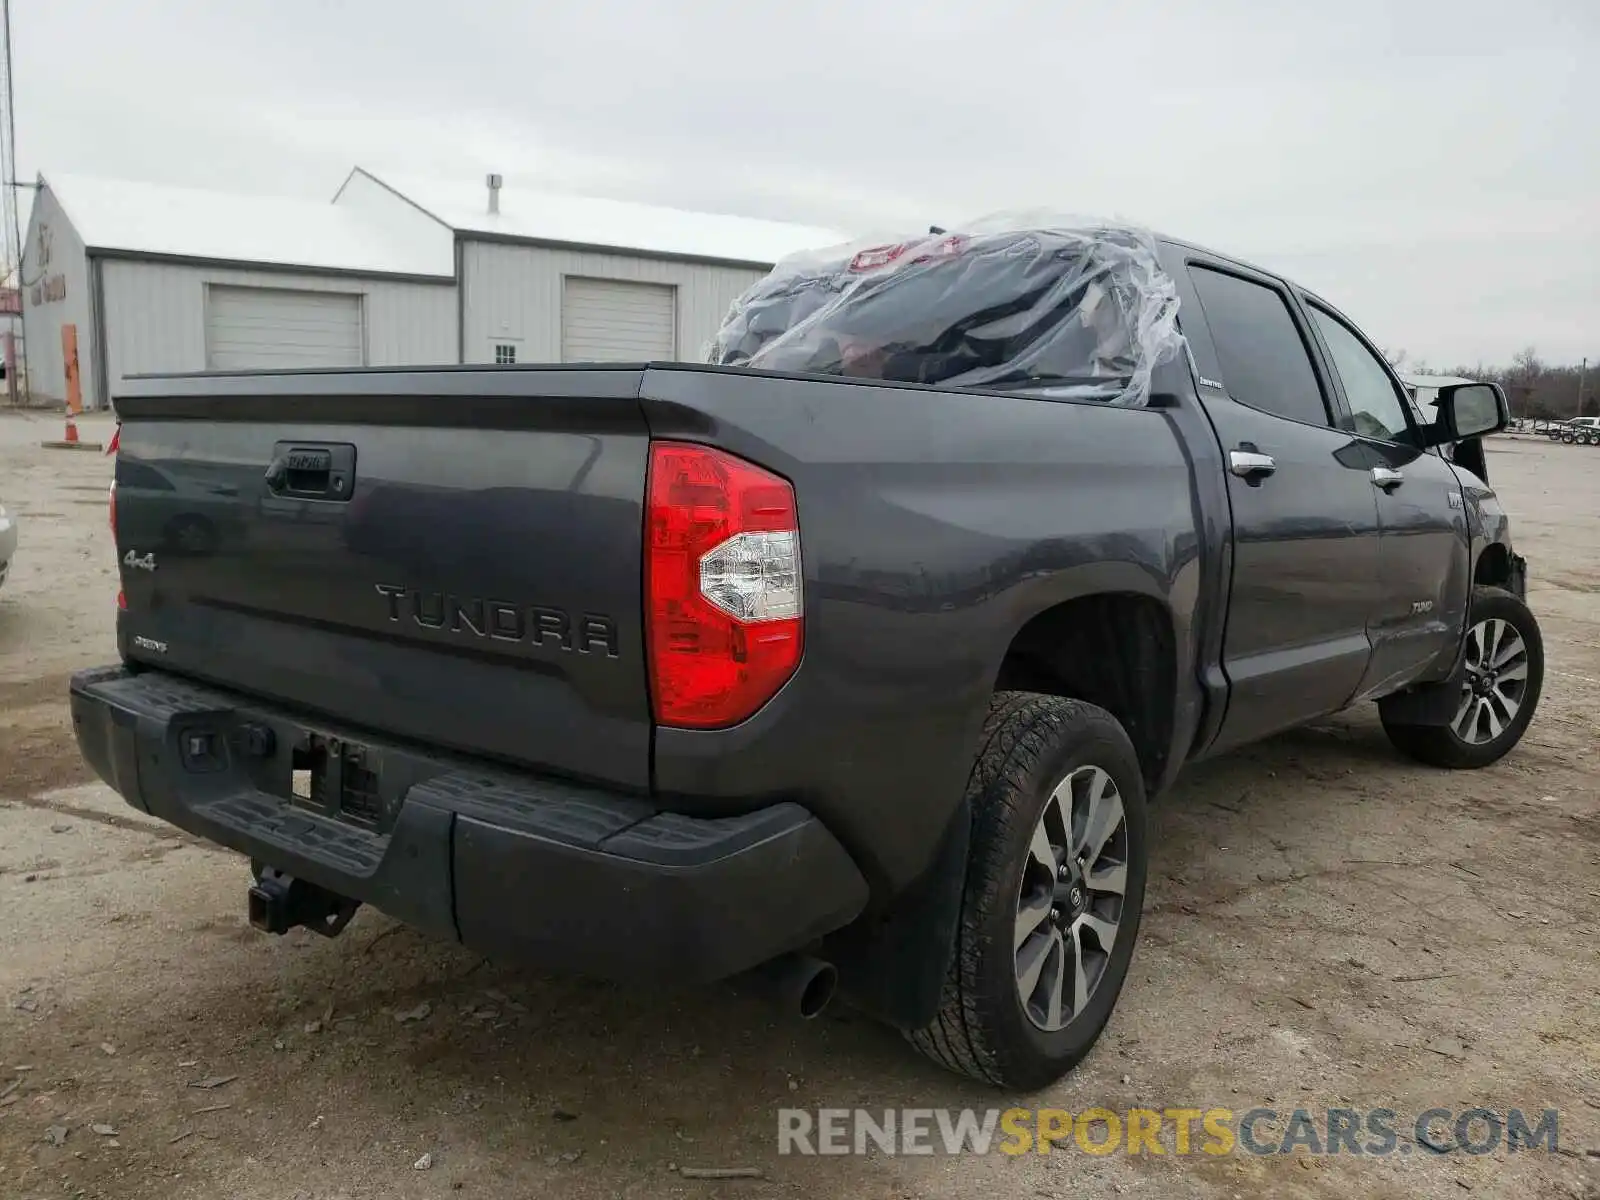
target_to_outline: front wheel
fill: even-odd
[[[1009,1089],[1036,1090],[1060,1078],[1088,1053],[1108,1021],[1129,969],[1139,926],[1147,866],[1144,784],[1137,754],[1114,716],[1091,704],[1033,693],[1003,692],[995,695],[968,787],[972,832],[956,945],[936,1018],[907,1037],[917,1049],[947,1069]]]
[[[1384,721],[1385,731],[1396,748],[1423,763],[1453,769],[1475,769],[1494,763],[1517,745],[1531,722],[1541,694],[1544,665],[1542,638],[1536,619],[1523,601],[1502,589],[1483,587],[1475,589],[1465,646],[1465,672],[1460,699],[1447,726],[1399,725]]]

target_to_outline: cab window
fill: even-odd
[[[1354,431],[1361,436],[1390,442],[1406,440],[1410,430],[1405,411],[1405,397],[1384,364],[1348,326],[1328,312],[1313,304],[1308,306],[1313,320],[1328,350],[1354,419]]]

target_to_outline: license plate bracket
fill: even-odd
[[[369,827],[377,827],[383,823],[385,807],[381,790],[381,756],[369,747],[344,738],[308,732],[300,737],[293,749],[291,763],[290,799],[293,804]]]

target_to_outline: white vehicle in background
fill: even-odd
[[[0,503],[0,585],[3,585],[8,575],[17,544],[17,518]]]
[[[1592,417],[1577,417],[1566,421],[1549,425],[1545,431],[1552,440],[1559,440],[1567,444],[1600,445],[1600,418]]]

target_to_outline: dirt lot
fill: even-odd
[[[1220,1197],[1600,1197],[1600,787],[1595,754],[1600,675],[1600,450],[1504,441],[1490,459],[1533,569],[1532,602],[1544,621],[1550,668],[1542,709],[1523,746],[1500,766],[1477,774],[1440,774],[1397,759],[1368,708],[1195,770],[1158,808],[1150,909],[1127,992],[1100,1047],[1069,1081],[1028,1103],[1066,1107],[1393,1108],[1407,1120],[1428,1107],[1560,1110],[1560,1153],[1433,1154],[1405,1140],[1393,1157],[1093,1157],[1070,1149],[1045,1156],[800,1158],[776,1153],[778,1107],[1003,1106],[1007,1099],[924,1066],[893,1036],[840,1010],[808,1025],[784,1023],[755,1002],[724,993],[641,992],[536,976],[433,942],[366,911],[341,940],[256,935],[244,922],[245,864],[139,815],[87,777],[72,742],[64,699],[70,670],[111,659],[114,574],[103,501],[110,468],[102,456],[40,450],[60,419],[0,415],[0,498],[22,516],[20,561],[0,598],[0,1196],[180,1198],[756,1196],[949,1197],[978,1195]],[[759,1166],[765,1179],[713,1182],[684,1179],[683,1167]]]

